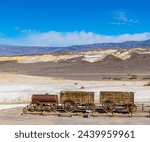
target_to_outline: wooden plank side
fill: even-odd
[[[109,100],[117,104],[125,104],[134,103],[134,93],[132,92],[117,92],[111,91],[113,92],[109,91],[104,91],[100,92],[100,102],[101,104],[105,102],[107,100]]]
[[[88,92],[74,91],[62,91],[64,92],[60,92],[60,103],[62,103],[63,104],[65,100],[71,100],[75,102],[76,103],[83,104],[90,103],[94,103],[94,92]]]

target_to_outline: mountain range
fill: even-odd
[[[118,43],[111,43],[113,42],[107,43],[99,43],[84,45],[76,45],[65,47],[49,47],[31,46],[18,46],[4,45],[0,45],[0,56],[11,56],[28,55],[36,55],[43,54],[64,53],[69,52],[67,53],[73,52],[97,50],[101,49],[123,48],[150,48],[150,38],[149,40],[141,41],[129,41]]]

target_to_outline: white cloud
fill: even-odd
[[[13,38],[1,36],[0,34],[0,44],[15,45],[34,46],[61,46],[80,45],[86,44],[101,43],[106,42],[104,43],[113,42],[118,42],[129,41],[133,40],[138,41],[150,39],[150,33],[148,32],[141,33],[135,34],[125,34],[113,36],[107,35],[98,34],[91,32],[80,31],[80,32],[75,31],[73,32],[60,32],[52,31],[41,33],[43,32],[37,32],[33,31],[33,33],[31,30],[21,36]]]
[[[113,17],[119,21],[126,22],[128,21],[128,18],[125,12],[119,11],[121,12],[116,12],[116,15]]]
[[[128,25],[140,23],[138,22],[140,21],[134,18],[132,17],[134,16],[130,16],[124,11],[114,11],[110,14],[114,15],[112,17],[113,22],[109,22],[110,24],[117,25]]]

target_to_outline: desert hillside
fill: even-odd
[[[69,79],[88,80],[99,80],[112,76],[115,78],[128,79],[127,75],[130,74],[138,75],[139,78],[149,78],[150,68],[150,49],[146,48],[134,48],[130,49],[105,49],[90,51],[75,52],[59,54],[51,54],[23,56],[4,57],[0,57],[0,72],[22,74],[40,76],[47,76],[61,78]]]
[[[15,56],[9,57],[11,56],[4,57],[0,57],[0,61],[17,61],[19,63],[28,63],[45,62],[53,62],[66,61],[72,59],[74,59],[73,62],[75,62],[75,59],[81,57],[81,60],[93,63],[93,62],[97,62],[102,60],[106,57],[111,55],[111,56],[115,58],[115,57],[119,59],[124,60],[130,59],[133,54],[143,55],[148,56],[150,55],[150,49],[148,48],[132,48],[130,49],[103,49],[88,51],[75,52],[55,54],[49,54],[37,55],[19,56]]]

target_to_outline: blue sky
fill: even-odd
[[[77,44],[89,44],[97,42],[120,42],[130,40],[145,40],[150,38],[150,10],[149,6],[150,4],[149,0],[0,0],[0,44],[23,45],[51,46],[67,46]]]

